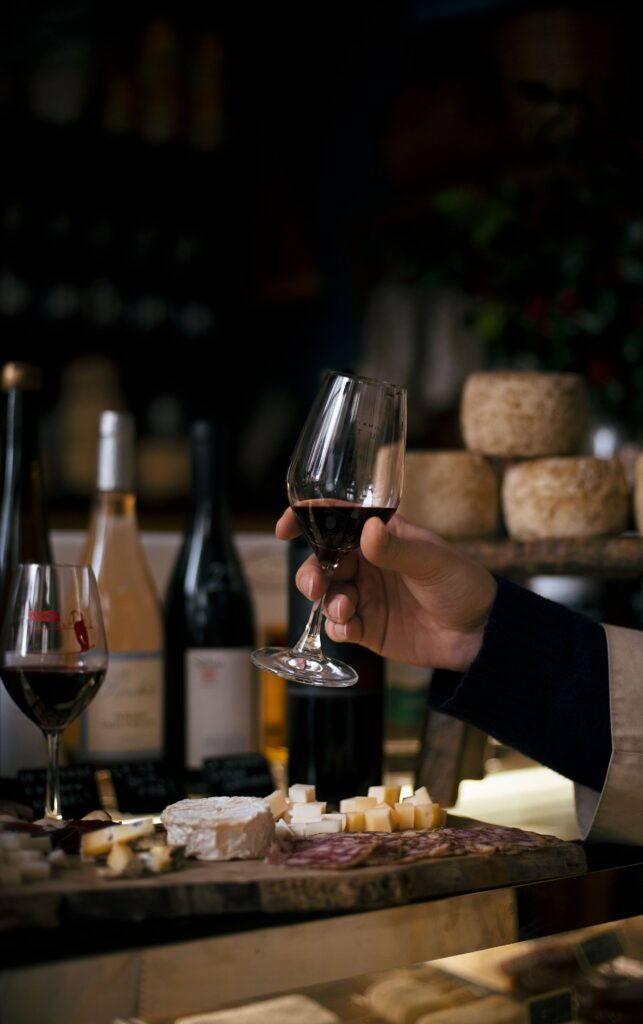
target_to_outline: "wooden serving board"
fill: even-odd
[[[179,870],[163,875],[134,879],[103,880],[92,863],[63,872],[53,880],[0,888],[0,929],[21,928],[52,928],[80,921],[139,922],[155,918],[164,920],[191,917],[246,913],[282,914],[368,910],[405,904],[411,901],[578,874],[586,871],[585,853],[579,844],[564,841],[560,845],[509,855],[463,855],[406,864],[355,868],[340,871],[273,866],[262,861],[201,862],[188,860]]]

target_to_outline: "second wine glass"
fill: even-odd
[[[344,556],[359,545],[362,528],[368,519],[375,516],[386,522],[394,515],[401,497],[406,433],[406,392],[403,387],[383,381],[332,371],[327,374],[309,414],[294,451],[287,477],[288,499],[325,574],[330,578]],[[323,655],[320,632],[324,605],[323,599],[314,606],[303,634],[292,648],[264,648],[253,653],[252,660],[260,668],[292,680],[316,686],[341,687],[354,685],[358,675],[349,665]]]
[[[60,734],[86,707],[98,691],[107,667],[107,652],[99,596],[95,578],[91,566],[79,566],[26,563],[18,567],[6,612],[0,643],[0,674],[7,691],[23,713],[39,726],[46,738],[48,751],[45,805],[45,817],[53,819],[61,818],[58,754]]]

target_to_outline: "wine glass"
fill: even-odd
[[[60,733],[83,711],[98,691],[107,669],[107,648],[97,585],[91,566],[24,563],[17,568],[0,638],[0,674],[5,687],[22,712],[39,726],[46,738],[48,751],[46,785],[45,818],[61,819],[58,755]]]
[[[372,515],[386,522],[395,514],[401,495],[406,432],[406,392],[403,387],[386,382],[331,370],[326,375],[296,444],[287,475],[288,499],[326,576],[331,577],[344,555],[358,547],[363,526]],[[255,665],[274,674],[306,684],[328,687],[352,686],[359,678],[353,668],[340,661],[326,657],[322,651],[320,632],[324,599],[314,605],[302,636],[291,649],[270,647],[255,651],[251,656]]]

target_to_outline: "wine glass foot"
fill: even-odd
[[[308,685],[323,687],[346,687],[354,685],[358,679],[358,675],[353,668],[343,662],[325,657],[321,652],[313,655],[285,648],[269,647],[254,651],[250,658],[257,667],[287,679]]]

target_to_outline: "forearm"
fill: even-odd
[[[496,738],[575,781],[600,791],[607,771],[611,748],[607,646],[603,627],[584,616],[499,578],[497,594],[485,632],[482,649],[467,672],[460,677],[437,676],[429,691],[429,706],[475,725]]]

